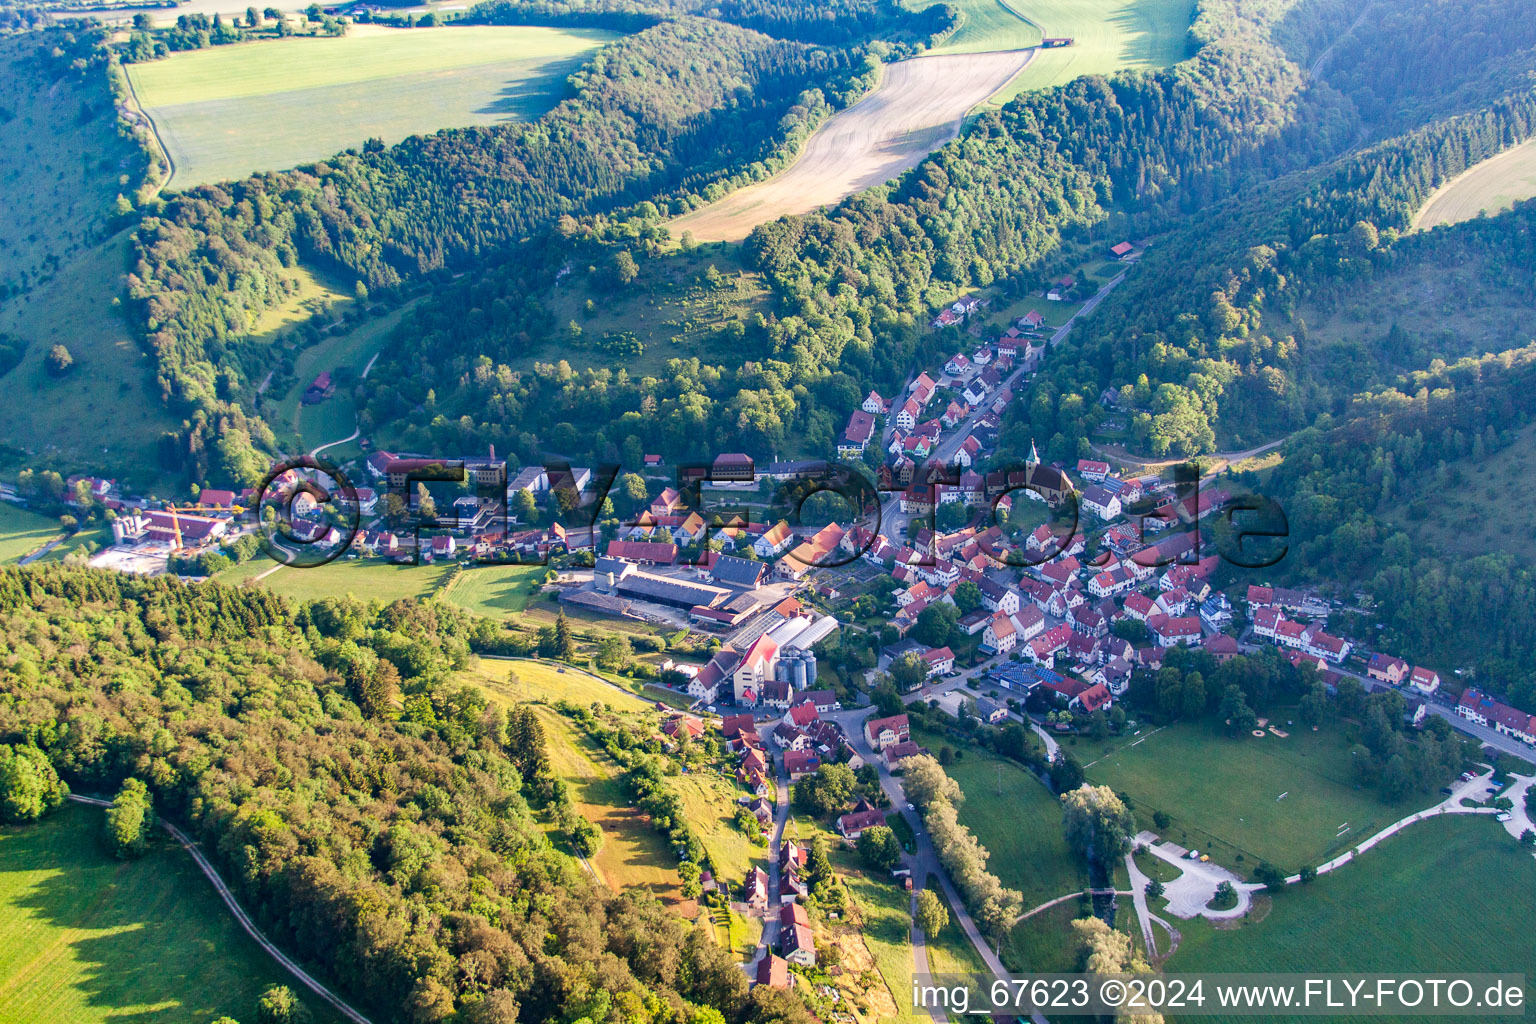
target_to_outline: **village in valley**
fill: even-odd
[[[1422,728],[1432,714],[1496,749],[1527,756],[1536,742],[1536,718],[1373,646],[1355,596],[1268,585],[1261,573],[1225,571],[1219,538],[1237,492],[1219,476],[1198,480],[1105,455],[1065,464],[1043,461],[1035,447],[1015,466],[997,457],[1004,420],[1073,322],[1052,328],[1030,307],[988,340],[976,335],[989,300],[969,294],[942,311],[931,327],[970,342],[887,396],[871,390],[849,417],[832,460],[757,462],[745,453],[722,453],[705,465],[671,466],[659,454],[614,473],[566,464],[511,467],[493,452],[454,459],[368,449],[338,470],[314,458],[275,465],[266,489],[204,488],[179,504],[124,496],[112,481],[84,476],[62,482],[71,509],[107,524],[113,542],[90,555],[92,566],[206,579],[263,558],[262,535],[279,564],[372,563],[383,569],[439,565],[471,576],[505,566],[549,567],[530,584],[535,596],[587,624],[615,623],[689,640],[646,664],[645,673],[676,696],[656,706],[669,745],[715,736],[722,757],[713,767],[736,785],[737,825],[764,846],[764,860],[737,882],[702,872],[700,891],[760,929],[756,943],[738,950],[754,983],[783,989],[803,972],[836,1017],[838,1000],[871,997],[819,957],[835,946],[846,904],[834,898],[824,847],[836,844],[840,870],[871,870],[862,852],[902,829],[901,851],[874,861],[886,884],[913,890],[913,866],[932,863],[922,815],[902,790],[907,769],[939,755],[907,714],[915,706],[976,727],[1022,726],[1050,763],[1072,737],[1140,737],[1124,698],[1136,679],[1157,678],[1174,648],[1202,651],[1217,664],[1270,647],[1333,692],[1343,683],[1401,694],[1406,728]],[[1040,296],[1047,303],[1082,294],[1083,282],[1065,276]],[[1243,709],[1255,734],[1286,737],[1294,722],[1271,722]],[[303,393],[307,405],[331,399],[333,382],[322,372]],[[820,825],[804,812],[801,790],[825,794]],[[1147,832],[1138,842],[1165,858],[1187,853]],[[1128,242],[1111,255],[1135,263]],[[1330,627],[1344,613],[1354,632]]]

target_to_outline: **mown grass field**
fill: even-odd
[[[461,573],[443,592],[444,599],[477,614],[500,618],[525,610],[534,596],[529,587],[543,578],[546,567],[538,565],[515,565],[499,566],[473,567]]]
[[[614,711],[641,712],[650,710],[650,703],[638,695],[624,692],[576,669],[568,668],[563,672],[556,666],[536,661],[497,659],[477,659],[472,666],[472,674],[481,682],[488,682],[512,699],[552,704],[565,699],[584,706],[596,702],[609,705]]]
[[[108,855],[102,841],[103,811],[70,804],[36,825],[0,828],[0,1022],[7,1024],[103,1024],[130,1020],[137,1024],[199,1024],[222,1015],[254,1021],[258,996],[271,984],[289,984],[293,980],[240,929],[191,860],[161,832],[143,860],[123,862]],[[313,997],[305,999],[318,1024],[330,1024],[335,1018]]]
[[[0,564],[13,563],[33,552],[53,538],[63,533],[63,529],[58,522],[7,502],[0,502]]]
[[[951,0],[964,16],[963,24],[952,36],[930,52],[936,54],[985,52],[1026,48],[1039,45],[1042,35],[1041,28],[1030,20],[1027,12],[1033,5],[1024,0]],[[913,0],[912,6],[922,7],[920,0]]]
[[[405,30],[355,25],[346,37],[262,41],[173,54],[169,59],[130,66],[128,72],[139,101],[153,119],[176,167],[171,184],[180,187],[243,176],[254,171],[282,169],[317,160],[377,136],[387,143],[449,127],[488,125],[535,118],[556,101],[564,79],[593,50],[617,37],[614,33],[590,29],[484,26]]]
[[[1239,874],[1249,874],[1261,859],[1291,871],[1323,861],[1366,838],[1387,825],[1434,802],[1435,796],[1416,795],[1396,804],[1383,803],[1372,791],[1355,786],[1349,742],[1333,728],[1314,733],[1296,727],[1287,738],[1274,737],[1230,739],[1201,725],[1175,724],[1127,743],[1123,739],[1091,764],[1092,753],[1077,751],[1089,780],[1130,794],[1140,823],[1149,828],[1154,811],[1165,811],[1173,821],[1163,838],[1203,851]]]
[[[1050,37],[1073,37],[1073,46],[1039,51],[1025,69],[989,101],[999,105],[1024,92],[1055,87],[1085,75],[1108,75],[1120,70],[1159,68],[1176,63],[1189,55],[1187,32],[1193,17],[1193,0],[1011,0],[1013,7]]]
[[[235,585],[247,582],[297,600],[312,600],[349,594],[363,601],[374,600],[386,603],[397,599],[426,597],[441,586],[452,566],[439,563],[431,565],[398,565],[377,560],[343,558],[319,567],[304,569],[284,566],[264,557],[257,557],[246,563],[232,567],[216,577],[217,581]]]
[[[1309,886],[1293,886],[1274,898],[1267,916],[1221,931],[1199,920],[1177,922],[1184,938],[1166,969],[1177,972],[1437,972],[1478,971],[1523,973],[1527,979],[1526,1002],[1531,1000],[1536,979],[1536,948],[1530,933],[1531,892],[1536,891],[1536,860],[1518,848],[1500,826],[1484,818],[1438,817],[1415,824],[1338,871],[1321,877]]]
[[[1088,74],[1109,74],[1122,69],[1164,67],[1187,57],[1187,32],[1193,16],[1192,0],[955,0],[966,17],[963,26],[933,53],[978,53],[1038,46],[1043,36],[1074,38],[1073,46],[1037,52],[1029,65],[988,101],[999,105],[1026,91],[1049,88]],[[922,0],[909,0],[913,6],[924,6]]]
[[[1432,195],[1414,218],[1413,228],[1424,229],[1459,223],[1485,214],[1492,216],[1509,209],[1516,202],[1536,197],[1536,140],[1531,140],[1479,163],[1443,186]]]

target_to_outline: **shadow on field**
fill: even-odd
[[[221,913],[212,889],[168,836],[158,830],[148,855],[137,861],[121,862],[108,855],[102,837],[103,811],[70,804],[36,825],[0,828],[0,946],[8,972],[5,1012],[15,1019],[104,1019],[131,1024],[184,1024],[228,1014],[238,1019],[252,1019],[261,990],[280,979],[251,958],[262,955]]]

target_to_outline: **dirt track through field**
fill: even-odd
[[[797,162],[771,179],[738,190],[718,202],[677,219],[669,225],[675,237],[689,230],[698,241],[735,241],[746,237],[755,226],[788,214],[801,214],[835,202],[853,193],[894,178],[957,136],[965,112],[1007,84],[1032,58],[1035,49],[920,57],[888,65],[879,88],[856,104],[833,116],[810,138]]]

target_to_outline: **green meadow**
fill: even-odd
[[[589,29],[483,26],[404,30],[355,25],[346,37],[267,40],[179,53],[163,60],[129,66],[128,73],[139,102],[151,117],[175,165],[172,185],[182,187],[301,165],[375,138],[391,143],[444,128],[498,124],[535,118],[559,99],[564,80],[592,51],[616,37],[614,33]]]
[[[241,930],[191,859],[164,834],[158,833],[148,855],[137,861],[119,861],[108,854],[102,839],[103,811],[72,804],[35,824],[0,828],[0,1024],[102,1024],[132,1020],[136,1024],[202,1024],[221,1015],[255,1021],[257,999],[269,984],[298,984]],[[316,998],[304,999],[319,1024],[329,1024],[334,1019]]]

